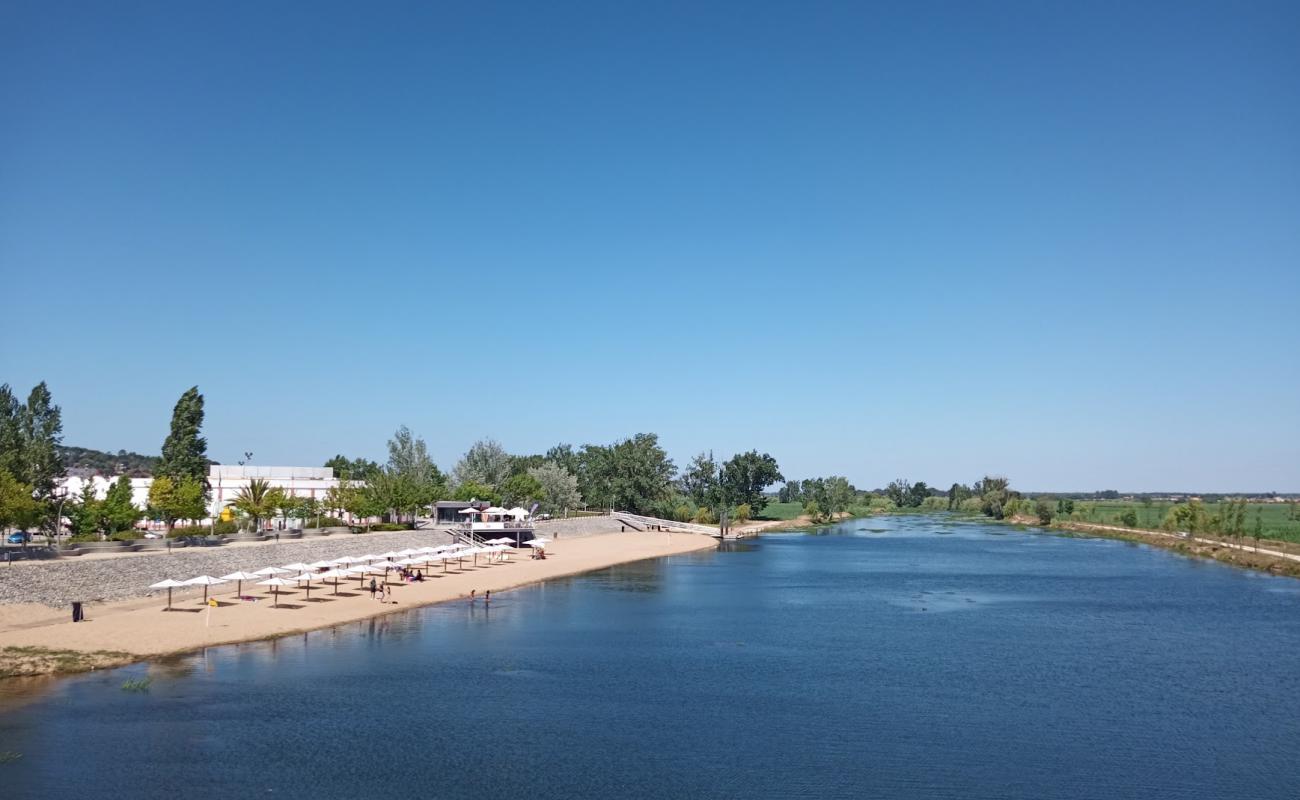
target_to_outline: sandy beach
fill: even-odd
[[[553,541],[544,560],[531,560],[525,550],[503,563],[489,563],[481,556],[477,567],[468,561],[463,569],[433,570],[422,584],[390,580],[393,604],[378,603],[352,579],[341,584],[337,596],[330,585],[312,587],[309,602],[304,590],[281,591],[278,608],[266,588],[245,583],[242,594],[257,596],[256,602],[236,600],[232,586],[217,587],[218,607],[209,609],[198,595],[175,596],[172,611],[165,611],[166,595],[91,605],[84,622],[72,623],[66,614],[35,604],[9,605],[0,609],[0,649],[29,647],[86,652],[111,651],[122,654],[117,662],[302,632],[435,603],[465,598],[473,591],[499,593],[523,585],[635,561],[714,548],[716,540],[699,534],[628,532]]]

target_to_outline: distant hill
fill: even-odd
[[[68,446],[59,446],[59,454],[66,468],[72,473],[99,474],[104,476],[127,475],[131,477],[151,477],[159,461],[159,457],[140,454],[123,450],[113,453],[87,448]]]

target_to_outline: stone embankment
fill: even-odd
[[[185,548],[164,552],[19,562],[11,566],[0,564],[0,604],[36,603],[63,608],[73,601],[108,601],[163,594],[166,590],[150,590],[150,585],[168,578],[183,580],[201,575],[219,576],[239,571],[255,571],[264,567],[381,553],[414,547],[435,546],[453,541],[450,535],[440,529],[390,533],[345,534],[276,543],[245,544],[213,548]],[[584,517],[541,522],[537,527],[537,535],[561,540],[619,531],[619,524],[607,517]],[[214,587],[221,594],[234,588],[234,584]],[[176,590],[177,598],[189,590]]]
[[[414,547],[433,546],[449,543],[452,539],[446,532],[429,530],[391,533],[347,534],[289,542],[241,547],[180,549],[154,554],[79,560],[35,561],[0,567],[0,603],[39,603],[52,606],[64,606],[73,601],[117,600],[160,593],[147,587],[168,578],[183,580],[200,575],[220,576],[237,571],[255,571],[264,567],[381,553]]]

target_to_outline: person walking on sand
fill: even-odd
[[[383,602],[388,603],[392,603],[392,594],[390,586],[385,585],[384,590],[383,598]]]
[[[372,577],[369,584],[369,590],[373,601],[375,599],[377,590],[377,585],[376,580]]]

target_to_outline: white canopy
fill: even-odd
[[[430,546],[419,548],[419,552],[424,553],[434,553],[439,552],[439,548]]]
[[[284,569],[297,572],[306,572],[312,568],[311,565],[299,562],[284,565]]]
[[[408,548],[398,552],[401,556],[408,556],[419,555],[420,551],[414,548]]]
[[[335,566],[335,563],[331,561],[318,561],[309,565],[310,568],[331,568]]]
[[[379,558],[390,559],[396,558],[400,558],[403,554],[398,552],[391,551],[383,554],[380,554]]]
[[[292,570],[276,567],[266,567],[262,569],[255,571],[254,576],[271,576],[291,573]]]
[[[228,582],[228,580],[213,577],[211,576],[203,575],[184,581],[185,585],[204,585],[209,586],[222,584]]]
[[[187,582],[178,581],[170,578],[151,585],[150,588],[158,589],[165,588],[173,588],[182,587],[190,584]]]
[[[544,549],[547,543],[547,542],[539,540],[530,540],[532,541],[525,542],[523,546],[527,546],[537,548]]]
[[[479,510],[471,507],[471,508],[462,509],[456,513],[466,515],[477,514],[481,512]]]
[[[297,585],[294,581],[277,577],[273,577],[263,581],[259,581],[257,585],[280,587],[285,586],[291,587]]]
[[[348,577],[346,573],[337,569],[332,569],[325,572],[320,573],[314,576],[319,579],[332,578],[334,579]]]
[[[515,519],[522,519],[528,517],[528,511],[520,507],[515,507],[506,512]]]
[[[536,537],[529,543],[535,542],[542,545],[547,544],[551,542],[551,540],[544,537]]]
[[[504,509],[496,506],[492,506],[486,509],[482,512],[491,515],[503,515],[509,513]]]
[[[296,582],[307,581],[309,582],[313,579],[317,578],[318,575],[305,572],[294,577],[295,578],[288,579]]]
[[[221,579],[227,581],[232,581],[255,580],[258,578],[263,577],[263,573],[251,573],[239,571],[222,576]]]
[[[349,564],[358,563],[363,560],[349,556],[345,556],[333,560],[333,564]]]

